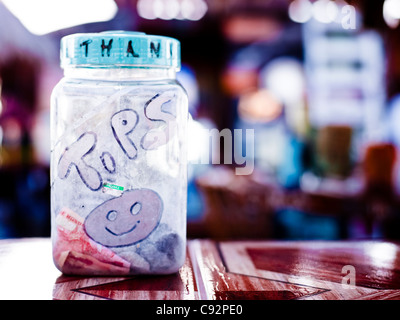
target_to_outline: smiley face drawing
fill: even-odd
[[[156,227],[160,221],[163,205],[161,198],[156,192],[149,189],[135,189],[125,192],[122,196],[108,200],[91,211],[85,220],[84,226],[88,236],[98,243],[107,247],[121,247],[131,245],[139,242],[147,237]]]

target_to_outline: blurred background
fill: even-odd
[[[181,41],[182,69],[177,77],[188,92],[191,117],[189,138],[196,149],[189,149],[188,237],[207,237],[219,239],[362,239],[371,238],[400,239],[400,176],[398,155],[400,142],[400,0],[351,1],[333,0],[22,0],[0,0],[0,238],[50,236],[50,220],[49,160],[50,156],[49,121],[50,95],[53,88],[63,75],[59,62],[59,44],[62,36],[73,33],[112,30],[138,31],[174,37]],[[204,129],[253,131],[252,139],[242,135],[240,156],[224,159],[224,139],[218,144],[212,144]],[[237,175],[235,169],[249,163],[255,163],[251,174]],[[199,162],[204,154],[221,155],[220,161]]]

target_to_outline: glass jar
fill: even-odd
[[[53,259],[57,268],[65,274],[88,275],[168,274],[178,271],[184,262],[186,249],[186,218],[187,176],[186,151],[188,107],[187,95],[176,79],[176,73],[180,67],[180,41],[167,37],[146,35],[142,33],[109,31],[101,33],[75,34],[64,37],[61,41],[61,65],[64,70],[64,77],[53,89],[51,107],[51,232],[53,248]]]

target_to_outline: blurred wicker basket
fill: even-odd
[[[206,227],[208,235],[213,238],[222,239],[261,239],[271,237],[272,227],[273,208],[267,198],[268,189],[265,185],[261,186],[249,176],[239,176],[234,174],[234,171],[223,167],[215,167],[205,175],[197,179],[196,183],[204,196],[206,205],[206,210],[204,214],[204,223]]]

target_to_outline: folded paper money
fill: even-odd
[[[129,274],[131,266],[129,262],[120,257],[114,252],[107,248],[95,242],[89,238],[84,230],[84,219],[68,208],[63,208],[57,216],[55,221],[57,228],[57,240],[54,244],[53,251],[54,261],[64,273],[69,274],[79,273],[80,274],[89,274],[91,275],[108,273],[106,274],[124,275]]]

